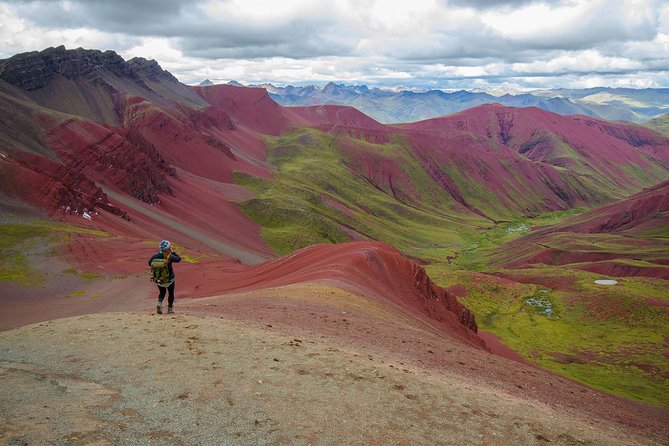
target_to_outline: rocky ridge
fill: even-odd
[[[49,82],[59,74],[70,80],[83,78],[94,84],[102,85],[106,84],[101,75],[105,71],[119,77],[127,78],[143,84],[142,78],[172,82],[179,82],[170,73],[162,69],[156,61],[142,58],[134,58],[126,62],[122,57],[112,50],[103,51],[79,48],[75,50],[66,50],[63,45],[42,50],[19,54],[7,59],[0,61],[0,79],[24,90],[31,91],[37,90],[47,86]]]

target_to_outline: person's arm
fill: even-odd
[[[155,256],[154,254],[148,261],[148,265],[151,266],[152,259],[153,261],[155,257]]]
[[[181,258],[176,252],[172,251],[171,254],[170,262],[173,263],[177,263],[181,261]]]

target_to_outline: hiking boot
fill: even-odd
[[[173,308],[172,306],[168,306],[168,308],[167,313],[169,314],[173,314],[174,312]]]
[[[157,314],[161,314],[163,313],[162,308],[162,304],[159,303],[156,307],[156,310]]]

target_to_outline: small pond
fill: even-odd
[[[594,283],[600,285],[615,285],[619,282],[617,280],[605,279],[597,279],[599,280],[595,280]]]

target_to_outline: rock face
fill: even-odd
[[[74,168],[34,154],[24,152],[17,153],[16,157],[6,158],[0,164],[0,170],[3,178],[0,182],[0,189],[6,190],[13,190],[13,195],[17,196],[26,202],[46,210],[50,215],[59,214],[77,214],[92,213],[102,210],[109,212],[126,220],[130,220],[130,216],[125,211],[110,203],[100,187],[86,176]]]
[[[59,74],[70,80],[80,78],[84,78],[93,83],[102,82],[100,75],[100,70],[105,70],[117,76],[137,80],[141,80],[138,71],[151,71],[156,69],[145,59],[139,60],[132,64],[126,62],[123,58],[113,51],[109,50],[105,51],[79,49],[67,51],[64,46],[46,49],[40,52],[36,51],[17,55],[0,62],[0,78],[5,81],[24,90],[31,91],[45,87],[55,76]],[[150,61],[157,65],[155,61]]]
[[[149,60],[140,57],[136,57],[127,61],[127,65],[137,74],[145,77],[153,81],[163,81],[177,83],[178,81],[172,74],[167,71],[162,69],[158,63],[154,60]]]
[[[93,180],[114,185],[129,195],[149,204],[159,203],[159,193],[172,193],[167,178],[175,176],[175,170],[167,164],[155,147],[139,134],[121,129],[111,129],[89,121],[68,120],[54,126],[47,134],[46,138],[50,146],[66,164],[73,167]]]
[[[437,303],[441,302],[444,307],[453,314],[457,315],[458,319],[462,325],[476,333],[478,329],[474,314],[457,300],[457,297],[445,289],[434,284],[422,267],[414,263],[413,267],[415,284],[416,288],[419,292],[427,301]]]

